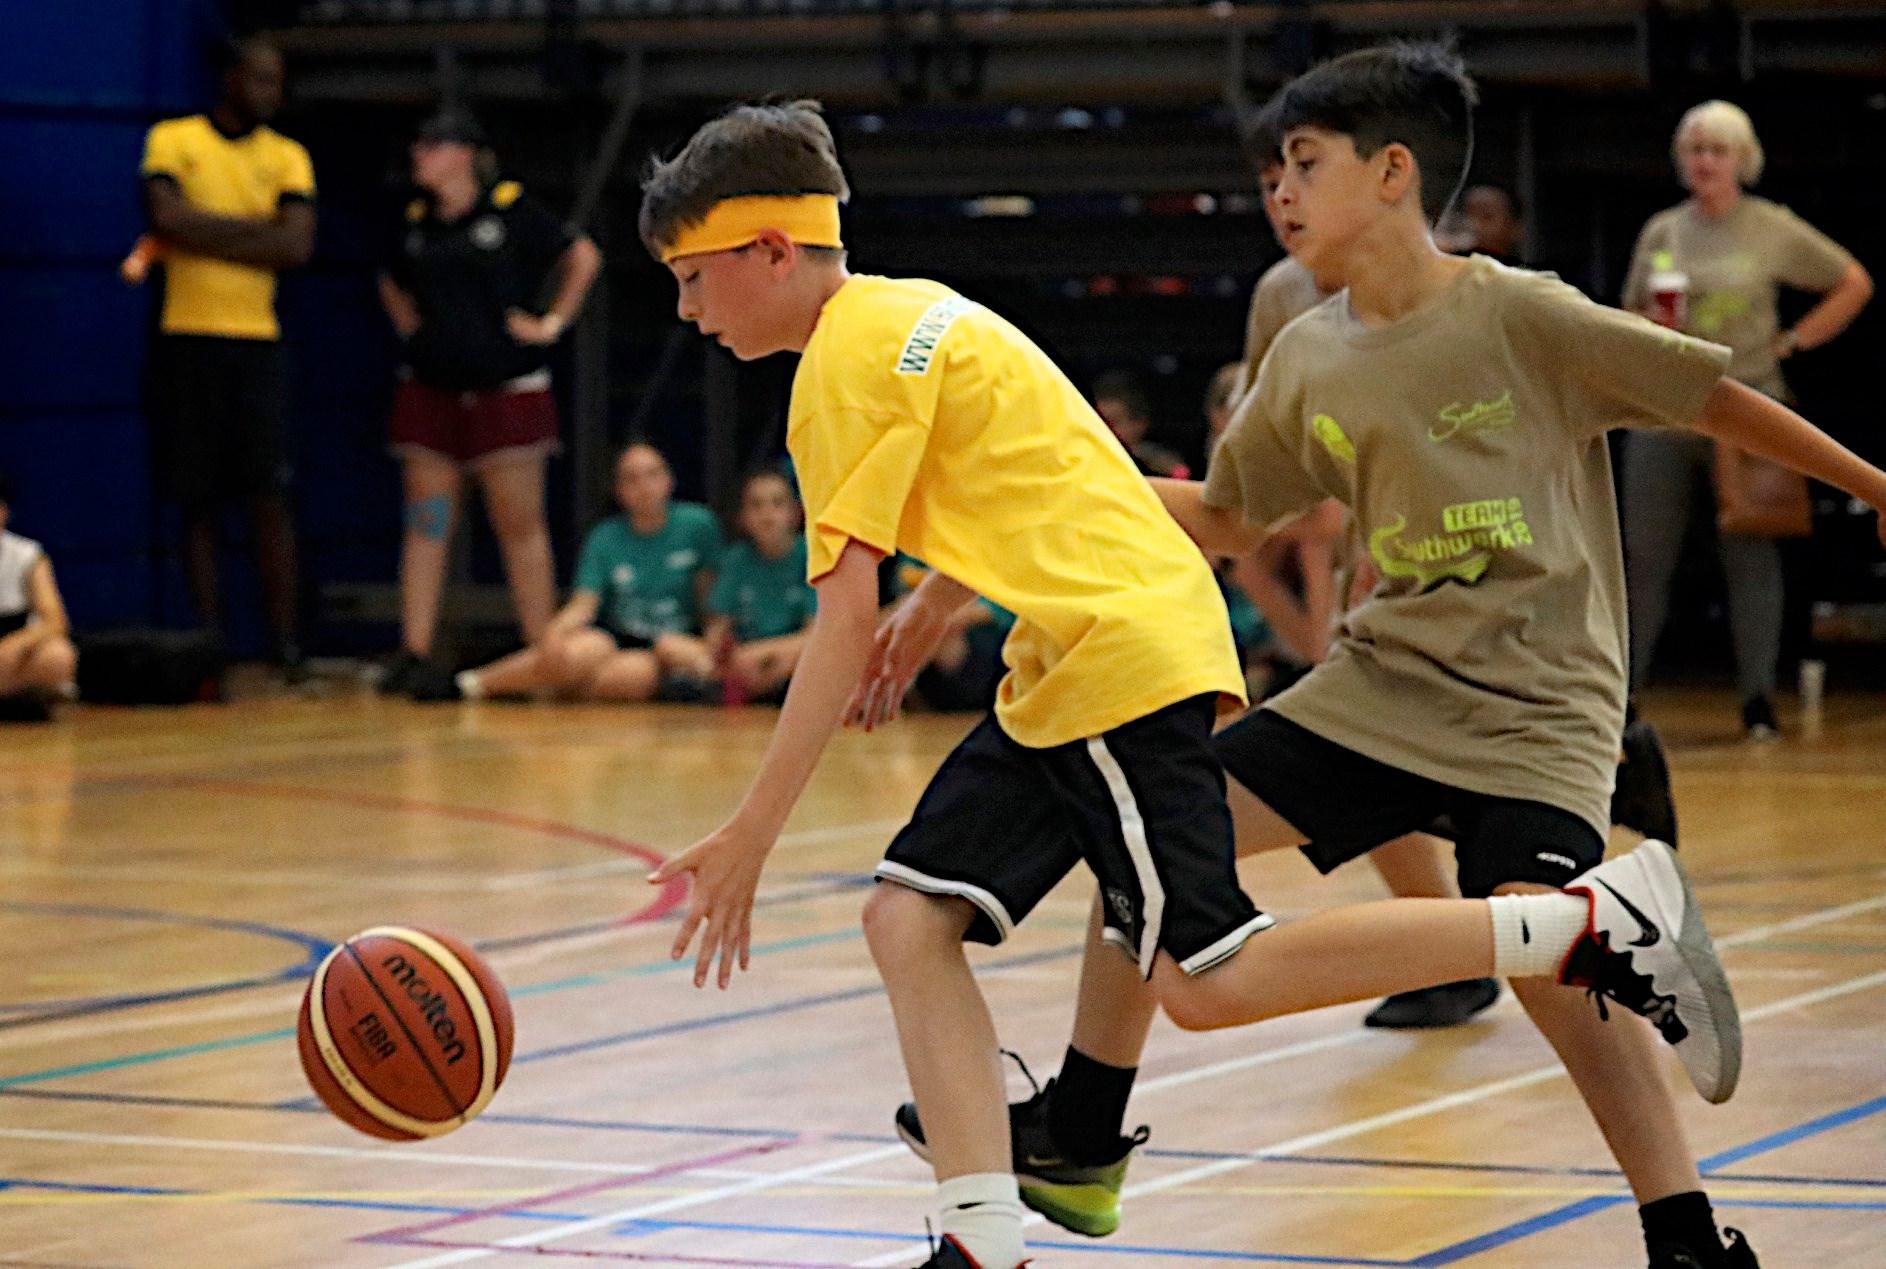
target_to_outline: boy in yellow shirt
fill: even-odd
[[[695,884],[672,954],[683,958],[700,934],[693,981],[726,985],[749,953],[753,899],[765,860],[832,732],[846,718],[869,728],[889,718],[959,608],[979,594],[1017,614],[996,709],[949,757],[888,851],[863,917],[869,946],[884,981],[939,1182],[942,1242],[925,1263],[935,1269],[1014,1269],[1026,1259],[994,1027],[961,945],[999,942],[1080,861],[1101,885],[1094,937],[1119,949],[1181,1027],[1220,1027],[1488,973],[1517,977],[1561,974],[1656,1019],[1712,1098],[1728,1096],[1740,1058],[1735,1008],[1680,871],[1667,851],[1637,852],[1599,870],[1627,907],[1560,892],[1498,899],[1389,901],[1318,914],[1249,943],[1272,923],[1238,888],[1223,776],[1210,744],[1215,713],[1244,699],[1226,614],[1208,565],[1068,378],[1010,323],[934,282],[849,275],[839,232],[839,204],[850,194],[828,130],[813,103],[737,107],[702,128],[673,160],[655,163],[645,184],[641,237],[678,280],[679,315],[744,359],[800,350],[787,434],[807,513],[808,577],[818,591],[818,613],[755,784],[728,823],[655,871],[656,883],[687,872]],[[935,570],[876,631],[877,562],[902,548]],[[1626,911],[1672,932],[1651,941]]]

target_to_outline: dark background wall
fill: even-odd
[[[833,118],[857,193],[847,221],[856,269],[937,276],[1018,319],[1082,382],[1107,369],[1131,368],[1150,386],[1164,439],[1197,456],[1203,429],[1197,403],[1212,369],[1238,354],[1245,301],[1255,277],[1275,256],[1227,108],[1218,100],[1111,99],[1102,88],[1070,101],[910,100],[889,88],[834,103]],[[139,383],[153,296],[118,283],[114,266],[141,227],[136,172],[142,134],[153,119],[203,108],[214,95],[205,52],[229,16],[208,0],[92,0],[86,5],[14,4],[0,12],[0,245],[0,459],[20,487],[16,527],[48,542],[79,626],[189,620],[165,518],[150,500]],[[1683,108],[1718,92],[1750,108],[1770,152],[1762,193],[1790,204],[1886,275],[1886,181],[1876,160],[1886,123],[1886,70],[1840,76],[1768,68],[1742,83],[1716,60],[1667,57],[1640,83],[1601,74],[1488,84],[1475,176],[1528,184],[1539,260],[1602,299],[1613,299],[1642,220],[1681,197],[1668,162],[1670,131]],[[387,643],[387,628],[350,619],[355,595],[392,584],[398,536],[397,472],[382,447],[395,352],[372,291],[375,266],[405,192],[403,150],[430,91],[387,92],[343,51],[290,57],[291,98],[277,126],[310,147],[319,177],[321,229],[315,262],[284,281],[281,306],[292,359],[296,492],[316,650],[365,650]],[[568,350],[560,367],[567,428],[589,428],[594,459],[634,427],[672,453],[685,497],[722,496],[732,472],[779,447],[790,358],[740,368],[676,327],[671,280],[643,254],[634,234],[634,173],[645,153],[674,146],[722,100],[683,92],[646,101],[592,231],[606,250],[602,394],[596,417],[575,418]],[[502,94],[469,88],[511,173],[554,206],[569,207],[610,107],[596,77],[526,56]],[[1792,377],[1811,416],[1857,448],[1886,460],[1870,375],[1886,330],[1886,304],[1876,304],[1844,339],[1793,364]],[[582,524],[601,504],[599,461],[552,465],[552,514],[560,569],[567,575]],[[1861,548],[1833,545],[1805,560],[1815,588],[1866,592],[1874,565]],[[239,643],[256,627],[238,522],[231,523]],[[1027,195],[1030,216],[968,214],[981,195]],[[794,87],[794,55],[781,54],[752,92]],[[473,575],[495,582],[496,557],[482,536],[473,548]],[[706,447],[710,417],[722,449]]]

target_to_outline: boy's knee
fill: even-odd
[[[898,883],[881,881],[875,884],[863,908],[863,927],[869,949],[880,967],[900,961],[929,959],[939,945],[959,944],[974,914],[965,900],[944,896],[931,896]]]
[[[1155,967],[1152,983],[1161,1006],[1174,1024],[1184,1031],[1208,1031],[1231,1025],[1234,1019],[1231,1003],[1215,988],[1209,973],[1194,977],[1187,975],[1163,956],[1161,963]]]

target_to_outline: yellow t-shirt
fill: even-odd
[[[1009,671],[998,693],[997,721],[1014,740],[1037,749],[1092,737],[1189,697],[1216,692],[1241,704],[1244,686],[1223,600],[1207,564],[1078,390],[1030,340],[1001,317],[934,282],[861,276],[850,278],[824,308],[795,377],[787,433],[807,512],[810,579],[829,572],[849,539],[888,554],[900,548],[1018,616],[1003,653]]]
[[[186,199],[200,210],[230,217],[271,218],[284,197],[313,198],[315,189],[312,163],[304,147],[264,126],[232,141],[220,134],[205,115],[158,122],[148,133],[141,171],[145,178],[166,177],[176,181]],[[276,279],[272,271],[172,249],[167,257],[166,294],[161,326],[163,332],[267,340],[280,338],[274,306]]]

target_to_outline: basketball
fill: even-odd
[[[363,931],[333,949],[313,973],[300,1008],[297,1042],[302,1066],[315,1093],[334,1115],[363,1133],[393,1141],[442,1136],[484,1111],[507,1072],[513,1045],[512,1011],[505,990],[490,967],[468,947],[447,935],[385,925]]]

